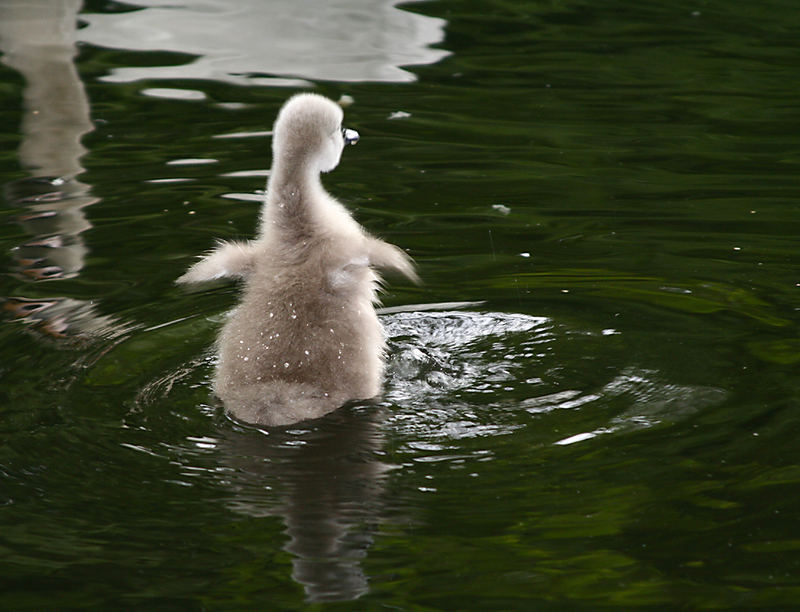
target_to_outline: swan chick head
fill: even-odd
[[[312,172],[329,172],[338,165],[343,148],[348,144],[354,145],[360,137],[356,131],[342,127],[343,113],[341,107],[331,100],[318,94],[304,93],[293,96],[287,101],[280,110],[273,129],[273,158],[276,164],[301,165]]]

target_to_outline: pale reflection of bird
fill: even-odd
[[[339,202],[325,191],[318,176],[337,167],[344,145],[357,143],[358,133],[342,128],[343,111],[333,101],[315,94],[300,94],[289,99],[278,114],[273,135],[273,161],[258,238],[249,242],[223,242],[178,279],[177,283],[195,283],[227,277],[244,278],[243,297],[218,336],[219,359],[213,388],[233,416],[244,421],[264,425],[283,425],[324,415],[348,401],[373,397],[379,393],[383,369],[384,333],[374,308],[379,278],[374,269],[394,270],[418,282],[411,259],[400,249],[368,234]]]

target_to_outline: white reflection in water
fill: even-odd
[[[142,51],[169,51],[197,56],[191,62],[168,66],[116,68],[104,80],[126,82],[147,79],[209,79],[244,85],[301,86],[309,84],[301,79],[353,82],[371,81],[402,82],[415,80],[415,76],[400,66],[432,64],[449,55],[447,51],[429,47],[443,41],[445,21],[399,9],[397,0],[207,0],[200,2],[165,0],[128,0],[126,4],[142,8],[130,12],[107,14],[84,13],[81,18],[87,25],[77,33],[81,41],[97,46]]]
[[[660,381],[657,372],[628,368],[602,388],[601,393],[582,396],[580,404],[602,399],[606,400],[623,397],[629,398],[631,405],[606,425],[587,432],[583,432],[555,441],[556,445],[568,445],[588,440],[603,434],[653,427],[663,422],[675,422],[708,407],[722,402],[726,396],[725,391],[714,387],[696,386],[683,386]],[[581,405],[570,399],[565,402],[550,403],[543,401],[539,403],[539,409],[572,408]],[[580,392],[569,392],[580,396]],[[547,398],[535,398],[542,401]]]
[[[12,274],[30,283],[50,282],[76,277],[82,272],[89,249],[83,236],[92,226],[84,210],[100,200],[91,194],[91,187],[77,179],[83,171],[80,160],[86,151],[80,140],[93,129],[88,97],[74,62],[76,55],[76,23],[81,0],[19,0],[0,2],[0,62],[17,71],[24,79],[18,160],[27,177],[2,186],[2,197],[13,207],[23,210],[12,218],[25,232],[26,238],[10,251],[15,263]],[[60,296],[42,297],[43,290],[30,291],[35,297],[18,296],[0,297],[3,313],[21,322],[42,337],[60,344],[84,343],[101,338],[115,338],[135,327],[98,313],[96,300],[81,300]]]
[[[0,2],[0,60],[25,78],[19,163],[30,177],[5,186],[4,195],[12,206],[27,207],[26,212],[17,216],[17,221],[30,237],[12,251],[19,277],[34,281],[75,277],[83,267],[87,251],[82,234],[92,226],[82,209],[97,202],[97,198],[91,196],[89,187],[75,178],[83,171],[80,160],[87,150],[81,144],[82,137],[94,129],[89,114],[89,101],[73,61],[76,53],[74,24],[80,4],[79,0],[31,0],[27,2]]]

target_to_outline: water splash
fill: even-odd
[[[502,420],[495,414],[489,420],[479,404],[474,396],[501,393],[522,378],[526,362],[535,355],[527,349],[531,346],[548,342],[552,337],[552,323],[546,318],[514,313],[444,312],[408,312],[385,316],[384,323],[388,334],[391,353],[388,365],[384,399],[396,408],[391,418],[393,424],[404,432],[415,436],[453,439],[509,433],[522,426],[508,412]]]

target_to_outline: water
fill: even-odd
[[[312,603],[325,608],[401,609],[792,608],[800,599],[798,400],[799,197],[796,92],[799,13],[787,2],[603,3],[426,2],[401,5],[329,3],[302,23],[287,10],[270,15],[254,2],[86,2],[75,30],[78,1],[42,1],[0,5],[0,182],[3,186],[0,361],[0,607],[7,609],[302,609]],[[232,422],[210,392],[213,338],[237,294],[233,285],[187,294],[172,283],[214,239],[249,236],[255,227],[275,112],[290,93],[310,87],[331,97],[351,96],[346,122],[363,137],[324,182],[370,230],[410,251],[420,265],[420,288],[392,278],[384,298],[390,353],[384,395],[311,422],[267,432]]]

